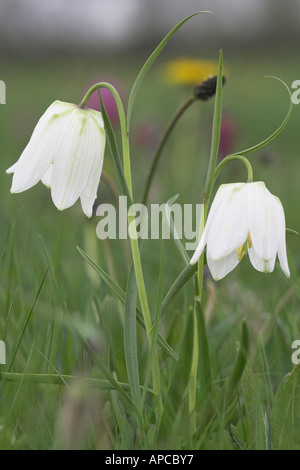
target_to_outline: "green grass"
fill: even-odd
[[[27,142],[38,118],[54,99],[79,103],[89,83],[108,75],[118,76],[128,91],[141,64],[140,59],[130,57],[114,63],[89,59],[76,60],[6,61],[1,78],[7,84],[7,104],[0,107],[1,189],[0,227],[0,339],[6,340],[7,364],[1,366],[0,449],[51,449],[64,448],[103,449],[145,449],[149,448],[182,449],[300,449],[299,402],[300,384],[299,367],[293,369],[291,343],[300,338],[299,325],[300,289],[298,275],[300,261],[298,236],[287,236],[291,278],[287,281],[277,265],[274,273],[267,275],[255,272],[247,259],[221,282],[215,284],[208,276],[205,284],[204,303],[211,358],[213,393],[204,403],[197,402],[197,433],[191,437],[188,426],[187,401],[193,330],[193,286],[191,280],[172,302],[161,318],[159,332],[179,357],[176,362],[159,347],[162,399],[164,411],[159,428],[155,423],[151,379],[144,394],[143,419],[139,418],[134,407],[129,384],[136,379],[127,375],[124,342],[124,304],[79,254],[77,245],[125,291],[129,269],[128,244],[115,240],[100,242],[96,237],[97,218],[87,221],[78,204],[63,212],[58,212],[52,203],[48,190],[40,184],[25,193],[14,195],[9,194],[11,176],[5,175],[5,170],[16,161]],[[298,77],[294,57],[225,57],[225,66],[228,70],[228,79],[224,91],[224,114],[232,116],[237,122],[238,136],[233,152],[253,145],[265,138],[280,124],[288,108],[286,92],[280,84],[261,77],[275,74],[289,85]],[[179,192],[180,204],[201,202],[209,151],[213,102],[194,104],[176,128],[164,152],[151,195],[151,202],[165,202]],[[255,180],[264,180],[270,191],[280,197],[285,209],[287,226],[300,232],[298,207],[300,166],[298,141],[299,111],[296,105],[289,124],[280,136],[267,147],[271,160],[269,164],[263,163],[261,151],[251,156]],[[161,59],[148,76],[139,92],[132,118],[132,166],[134,193],[138,199],[152,150],[135,142],[140,121],[148,120],[161,131],[175,110],[189,94],[188,89],[171,86],[163,80]],[[150,309],[153,319],[157,310],[160,271],[163,278],[163,297],[183,268],[183,262],[172,239],[164,242],[164,266],[161,272],[161,245],[159,239],[143,243],[142,261]],[[232,372],[240,344],[243,318],[248,325],[249,347],[247,365],[230,399],[225,404],[222,398],[226,379]],[[137,323],[138,363],[142,397],[148,359],[148,349],[144,329]],[[245,169],[238,163],[231,163],[220,176],[219,182],[246,180]],[[111,194],[102,181],[99,190],[99,202],[113,202]],[[116,181],[111,157],[107,148],[104,170]],[[139,391],[135,385],[135,398],[139,399]]]

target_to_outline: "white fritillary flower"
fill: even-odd
[[[37,123],[30,140],[17,162],[6,171],[13,174],[11,193],[17,193],[22,192],[32,187],[41,180],[46,186],[51,188],[51,194],[53,202],[58,209],[62,210],[70,207],[80,198],[82,208],[87,217],[91,217],[93,205],[97,195],[97,191],[102,171],[105,145],[105,134],[103,120],[101,113],[90,109],[82,109],[74,104],[58,101],[54,101],[49,107]]]
[[[244,256],[248,252],[251,263],[256,270],[263,272],[273,272],[277,254],[281,268],[288,278],[290,274],[286,251],[286,231],[284,211],[280,200],[270,193],[263,182],[252,182],[250,183],[241,183],[225,184],[220,186],[211,207],[203,233],[198,246],[191,260],[191,264],[195,264],[206,246],[207,263],[214,280],[220,280],[235,268]]]

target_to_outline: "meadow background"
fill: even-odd
[[[92,449],[179,448],[229,449],[300,448],[299,399],[300,390],[299,367],[289,379],[284,377],[293,370],[291,343],[300,338],[299,323],[300,293],[299,276],[300,260],[299,237],[287,235],[287,244],[292,279],[287,280],[277,265],[273,274],[266,275],[256,272],[247,258],[224,280],[214,283],[207,272],[204,299],[214,383],[217,388],[229,373],[236,356],[243,317],[248,323],[250,348],[248,364],[242,378],[235,407],[227,423],[221,414],[201,432],[193,443],[188,436],[186,414],[187,383],[190,365],[189,339],[191,335],[193,289],[190,281],[171,304],[161,320],[160,333],[167,340],[179,357],[177,364],[160,353],[164,405],[164,418],[155,444],[150,435],[137,436],[134,422],[128,410],[124,409],[116,392],[77,383],[35,383],[35,374],[70,375],[104,379],[97,364],[87,351],[90,347],[120,382],[127,383],[123,339],[123,307],[97,274],[91,270],[76,248],[80,247],[125,290],[129,264],[127,243],[116,240],[102,242],[96,238],[97,217],[87,220],[78,204],[62,213],[56,210],[46,188],[41,184],[22,194],[10,195],[11,176],[5,175],[5,170],[18,159],[38,119],[54,99],[78,103],[91,83],[110,78],[120,85],[125,103],[136,76],[152,49],[152,41],[144,48],[104,54],[58,51],[36,54],[2,54],[0,77],[7,85],[7,105],[0,105],[1,193],[0,220],[0,338],[6,342],[8,364],[0,366],[0,449],[40,449],[79,448]],[[155,144],[171,116],[191,92],[191,87],[171,84],[166,77],[165,64],[179,56],[217,60],[219,48],[223,49],[226,81],[223,98],[224,119],[232,124],[234,131],[228,143],[230,153],[252,146],[262,140],[278,127],[288,109],[288,95],[280,83],[263,76],[274,75],[291,85],[300,75],[297,47],[293,38],[273,47],[269,39],[251,47],[224,40],[220,34],[210,45],[207,40],[185,50],[180,39],[192,34],[187,23],[180,33],[164,51],[151,70],[138,95],[133,115],[131,139],[134,194],[137,202]],[[213,100],[195,103],[178,124],[164,151],[150,196],[150,202],[162,203],[179,193],[178,203],[201,203],[208,159],[213,108]],[[280,198],[285,209],[287,227],[300,231],[299,217],[300,175],[299,140],[300,108],[294,106],[293,114],[283,133],[262,150],[250,156],[256,181],[263,180],[271,192]],[[160,240],[147,240],[143,246],[142,261],[151,311],[155,312],[160,268]],[[173,240],[164,241],[163,291],[167,291],[184,266]],[[219,183],[245,181],[244,167],[235,162],[227,166],[219,178]],[[141,378],[145,372],[147,349],[143,330],[138,327],[139,366]],[[98,194],[99,202],[114,202],[107,185],[101,180]],[[106,147],[104,171],[116,182],[112,159]],[[206,17],[193,19],[201,27]],[[148,429],[153,419],[149,407]],[[175,22],[169,24],[160,38],[172,27]],[[203,410],[198,402],[200,418]]]

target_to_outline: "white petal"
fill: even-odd
[[[97,122],[91,119],[90,129],[91,135],[91,140],[89,152],[91,165],[86,183],[80,196],[81,204],[83,210],[87,217],[91,217],[92,213],[93,205],[97,196],[97,191],[101,175],[103,165],[105,144],[105,132],[103,128],[99,126]]]
[[[250,248],[248,246],[248,250],[249,258],[253,267],[258,271],[262,272],[267,273],[273,272],[275,264],[276,256],[276,255],[272,258],[268,260],[265,260],[260,257],[257,253],[254,247]]]
[[[12,167],[7,170],[8,173],[14,172],[11,191],[15,193],[24,191],[35,185],[42,177],[45,173],[50,165],[56,150],[56,148],[59,143],[57,134],[62,125],[62,120],[65,113],[70,111],[70,105],[64,103],[54,102],[47,110],[41,118],[34,130],[30,140],[19,159]],[[63,114],[56,114],[63,109]]]
[[[46,187],[50,188],[51,186],[51,180],[53,172],[53,164],[50,165],[50,166],[43,177],[42,178],[42,182]]]
[[[51,104],[44,113],[39,120],[35,127],[30,140],[27,147],[33,144],[33,140],[37,139],[42,132],[52,119],[62,114],[71,110],[75,105],[68,103],[62,102],[57,100]],[[15,164],[6,171],[7,174],[14,172],[21,163],[21,166],[24,162],[25,156],[24,154],[21,161],[21,156]],[[30,158],[30,153],[28,157]]]
[[[90,109],[88,109],[88,111],[89,115],[93,117],[94,120],[100,128],[104,130],[104,123],[102,115],[99,111],[94,110]]]
[[[235,251],[244,244],[247,239],[249,228],[247,212],[246,184],[242,183],[231,186],[230,190],[223,193],[222,198],[212,218],[207,237],[207,248],[210,258],[217,260],[221,260]]]
[[[280,242],[278,253],[278,256],[281,268],[285,275],[289,278],[290,276],[290,272],[288,264],[286,249],[286,245],[285,238],[283,241],[283,238]]]
[[[207,238],[207,232],[204,231],[199,243],[190,261],[191,266],[192,265],[196,264],[200,257],[203,251],[206,244]]]
[[[248,201],[249,231],[253,247],[258,257],[266,263],[271,260],[273,260],[277,253],[282,230],[282,220],[279,214],[278,204],[275,197],[268,191],[263,182],[259,182],[255,183],[247,183]]]
[[[15,170],[17,166],[18,162],[16,162],[16,163],[6,170],[6,174],[9,174],[14,173]]]
[[[102,168],[103,152],[104,145],[103,136],[103,121],[100,113],[96,113],[97,117],[89,110],[84,110],[77,108],[68,116],[69,121],[62,144],[58,150],[53,163],[53,172],[51,180],[51,193],[54,204],[61,210],[69,207],[74,204],[78,197],[82,195],[83,201],[84,209],[90,216],[91,206],[90,200],[95,195],[97,188],[95,187],[99,180]],[[91,184],[91,188],[84,193],[89,180]],[[95,171],[95,175],[91,175],[91,171]]]
[[[190,264],[193,265],[198,261],[204,249],[207,242],[207,235],[209,226],[210,225],[206,224],[198,245],[195,252],[192,257],[190,261]]]
[[[208,266],[214,280],[219,280],[223,278],[235,268],[239,263],[238,257],[236,251],[234,251],[234,252],[219,260],[215,260],[211,258],[208,252],[207,253],[207,258]]]
[[[212,221],[220,203],[221,203],[226,192],[231,191],[232,183],[227,185],[221,185],[218,190],[211,206],[202,236],[201,237],[198,245],[195,252],[190,261],[190,264],[193,265],[197,262],[203,251],[207,242],[207,237]]]
[[[290,277],[290,272],[288,264],[286,249],[286,228],[284,211],[281,203],[279,199],[275,197],[274,197],[277,202],[278,206],[278,218],[282,220],[279,221],[280,231],[280,238],[278,250],[278,257],[282,271],[284,272],[287,277]]]
[[[89,163],[89,155],[88,151],[89,145],[89,138],[87,120],[86,110],[75,109],[72,113],[68,115],[68,121],[66,125],[64,134],[59,147],[56,151],[55,157],[53,163],[53,170],[51,180],[51,195],[54,203],[59,210],[65,209],[73,205],[78,198],[87,179],[86,169]]]

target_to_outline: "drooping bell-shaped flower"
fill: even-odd
[[[270,193],[263,182],[252,182],[250,183],[241,183],[225,184],[220,186],[211,207],[203,233],[198,246],[191,260],[191,264],[195,264],[206,246],[207,264],[215,281],[221,279],[235,268],[247,252],[254,269],[263,272],[273,272],[277,255],[282,269],[286,276],[290,277],[286,251],[286,231],[284,211],[280,200]]]
[[[51,196],[56,207],[60,210],[70,207],[80,198],[83,211],[87,216],[91,218],[93,205],[96,197],[102,170],[105,144],[105,134],[103,121],[101,113],[90,109],[82,109],[74,104],[58,101],[54,101],[49,107],[37,123],[29,142],[17,162],[6,171],[13,174],[11,193],[17,193],[22,192],[32,187],[41,180],[46,186],[51,188]]]

